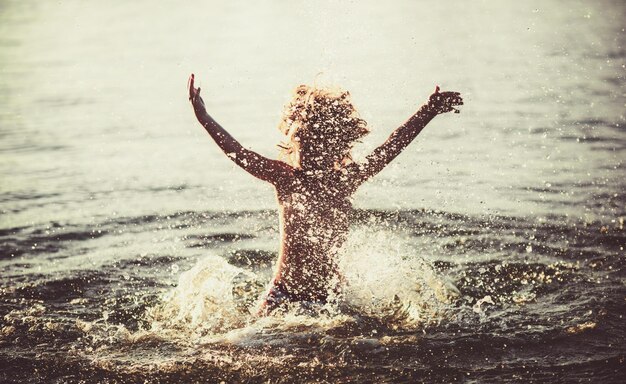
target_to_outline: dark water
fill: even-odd
[[[470,382],[623,382],[626,346],[625,189],[626,111],[624,6],[622,2],[449,3],[437,5],[413,2],[345,4],[303,2],[247,4],[108,3],[0,1],[0,382]],[[321,308],[294,308],[286,314],[260,319],[250,314],[269,279],[278,248],[277,218],[271,189],[232,167],[194,122],[185,95],[186,76],[196,71],[211,112],[241,141],[268,156],[276,152],[278,116],[292,86],[315,79],[347,87],[374,132],[356,152],[357,159],[378,144],[426,98],[434,83],[463,93],[467,102],[460,115],[438,117],[392,165],[356,194],[352,232],[339,261],[350,285],[338,303]]]
[[[184,212],[172,215],[111,219],[88,226],[52,225],[7,229],[2,233],[5,270],[2,292],[2,352],[4,381],[24,382],[93,380],[174,382],[200,380],[251,381],[369,381],[485,382],[552,381],[615,382],[623,372],[624,342],[624,236],[621,224],[609,227],[601,223],[558,219],[532,220],[500,216],[478,217],[429,211],[388,211],[364,210],[355,215],[353,258],[344,264],[348,278],[354,282],[346,301],[317,315],[293,314],[258,321],[246,313],[246,298],[253,301],[267,278],[263,275],[275,256],[271,245],[276,236],[274,215],[263,211],[234,213]],[[81,261],[86,255],[98,253],[103,241],[122,252],[143,237],[178,245],[189,251],[202,249],[204,264],[172,251],[124,256],[106,264]],[[84,264],[78,269],[46,272],[41,265]],[[193,269],[180,279],[178,291],[173,288],[180,271]],[[406,253],[417,249],[433,258]],[[389,252],[382,266],[379,258]]]

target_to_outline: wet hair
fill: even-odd
[[[285,106],[279,127],[282,133],[287,136],[287,140],[279,145],[281,152],[281,158],[295,167],[300,168],[300,153],[315,154],[326,157],[331,156],[334,160],[337,167],[351,162],[350,152],[354,144],[369,132],[366,122],[360,118],[351,101],[349,92],[339,89],[310,87],[306,85],[299,85],[294,92],[293,99]]]

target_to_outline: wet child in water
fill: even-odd
[[[240,167],[254,176],[275,186],[280,215],[280,250],[275,274],[258,313],[266,314],[294,302],[325,303],[331,295],[341,291],[342,280],[335,256],[348,236],[351,197],[364,182],[379,172],[405,149],[408,145],[436,115],[452,111],[459,112],[455,107],[464,104],[459,92],[440,92],[438,85],[427,103],[391,134],[387,141],[377,148],[360,164],[351,159],[351,151],[355,143],[368,133],[366,122],[359,117],[352,103],[348,92],[300,85],[295,91],[292,101],[286,106],[279,128],[286,136],[285,144],[281,144],[281,160],[267,158],[244,147],[236,140],[207,113],[199,89],[194,86],[194,74],[189,78],[189,97],[198,120],[226,155]]]

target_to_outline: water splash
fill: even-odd
[[[372,231],[365,228],[359,228],[352,232],[345,246],[340,263],[348,284],[345,294],[346,301],[364,313],[374,317],[392,321],[398,321],[406,326],[413,327],[432,322],[439,322],[444,316],[450,305],[459,294],[458,290],[448,279],[437,273],[429,262],[415,252],[415,247],[395,234],[385,231]]]
[[[199,260],[194,267],[180,275],[176,288],[166,294],[161,304],[149,309],[147,316],[152,320],[151,329],[155,331],[196,337],[225,332],[235,328],[243,326],[251,320],[250,314],[241,304],[237,294],[242,282],[252,282],[253,287],[258,287],[257,276],[253,273],[231,265],[225,260],[219,256],[211,255]],[[260,294],[259,289],[253,289],[245,299],[250,299],[251,295]]]
[[[268,342],[268,334],[275,343],[282,343],[283,338],[294,339],[298,333],[313,334],[339,328],[350,328],[350,324],[362,324],[365,318],[391,328],[415,328],[444,319],[451,304],[459,294],[454,285],[441,275],[423,258],[417,256],[408,243],[404,243],[394,234],[382,231],[372,233],[364,229],[358,229],[351,234],[340,256],[339,263],[346,279],[346,286],[342,296],[328,304],[305,308],[297,304],[290,307],[287,312],[263,318],[256,316],[256,310],[267,283],[268,270],[248,270],[229,264],[227,260],[215,255],[210,255],[199,260],[193,268],[181,274],[177,286],[165,295],[161,303],[147,310],[151,331],[168,338],[189,338],[197,343],[215,342],[254,345],[261,341]]]

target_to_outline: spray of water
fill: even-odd
[[[257,305],[267,283],[267,274],[262,271],[251,271],[233,266],[219,256],[209,255],[199,260],[194,267],[180,275],[177,286],[163,297],[162,302],[148,311],[152,331],[169,338],[192,338],[198,343],[218,341],[223,342],[253,344],[260,341],[267,342],[267,335],[272,334],[276,343],[280,338],[278,333],[292,334],[308,329],[326,330],[357,322],[364,317],[395,327],[417,327],[442,320],[451,304],[458,294],[458,290],[411,247],[408,242],[404,242],[392,233],[383,231],[373,232],[364,228],[353,230],[340,255],[339,263],[346,279],[345,288],[339,300],[313,308],[296,305],[286,312],[267,317],[256,317]]]
[[[392,233],[385,231],[373,232],[365,228],[360,228],[353,231],[342,253],[341,265],[346,277],[348,284],[345,294],[346,301],[367,315],[414,327],[442,319],[449,305],[458,295],[458,291],[454,285],[443,276],[435,272],[431,264],[410,244]]]
[[[163,298],[162,303],[150,309],[147,316],[152,320],[151,327],[153,331],[169,333],[175,333],[184,337],[223,333],[231,329],[244,326],[251,318],[250,313],[241,306],[241,296],[238,291],[241,287],[241,282],[256,282],[258,278],[255,274],[229,264],[222,258],[213,254],[199,260],[194,267],[180,275],[177,286]],[[258,294],[258,290],[253,290],[249,295]]]

